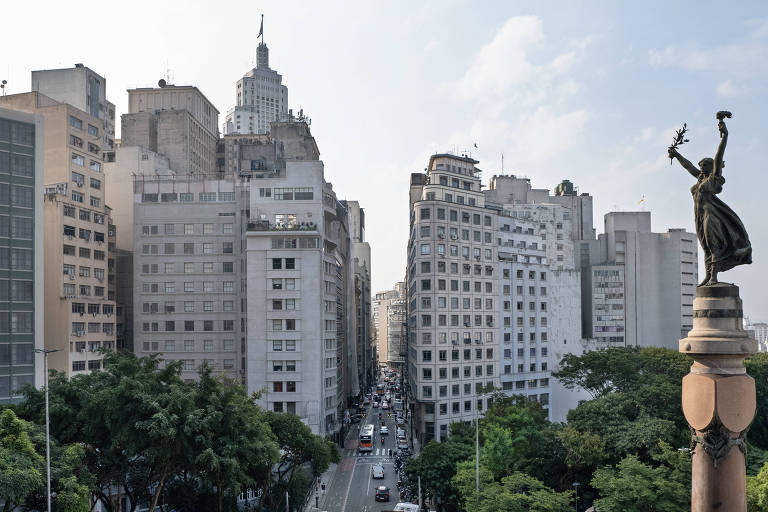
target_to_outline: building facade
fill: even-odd
[[[257,66],[246,73],[242,78],[237,81],[236,92],[236,106],[227,112],[224,128],[224,135],[239,134],[264,134],[269,132],[271,122],[286,120],[288,113],[288,88],[282,84],[282,76],[274,70],[269,67],[269,51],[267,46],[262,40],[257,47]]]
[[[104,350],[114,350],[116,342],[114,286],[110,289],[110,279],[114,280],[114,246],[109,243],[114,234],[110,209],[105,205],[104,184],[101,120],[75,107],[57,101],[37,92],[2,97],[0,104],[14,109],[37,114],[43,118],[44,170],[45,199],[43,207],[45,260],[44,264],[45,280],[44,290],[45,306],[45,348],[58,351],[49,355],[49,366],[69,376],[101,368]]]
[[[206,175],[213,172],[216,167],[216,153],[218,138],[218,111],[197,87],[166,84],[157,88],[140,88],[128,90],[129,98],[129,112],[121,117],[121,147],[140,146],[168,158],[171,168],[178,174],[199,174]]]
[[[393,289],[376,293],[373,302],[373,313],[372,317],[375,334],[375,341],[379,364],[385,364],[391,367],[403,367],[406,361],[406,339],[404,335],[404,329],[407,319],[407,311],[405,295],[405,282],[397,282]]]
[[[0,107],[0,211],[0,404],[20,399],[19,390],[26,385],[32,385],[39,388],[43,383],[44,375],[42,354],[35,355],[35,349],[44,349],[43,236],[43,205],[42,194],[43,172],[43,120],[41,116]]]
[[[410,196],[411,211],[407,277],[408,339],[408,356],[407,369],[416,429],[423,443],[435,438],[442,439],[448,435],[448,426],[454,421],[469,421],[485,410],[485,392],[500,387],[498,370],[500,345],[498,320],[499,280],[499,264],[495,237],[498,226],[498,212],[486,207],[476,160],[462,156],[440,154],[431,156],[426,174],[412,174]]]
[[[605,215],[605,232],[595,241],[588,244],[589,250],[581,253],[584,277],[583,284],[584,336],[596,340],[598,346],[660,346],[676,350],[679,339],[684,338],[692,327],[692,307],[698,275],[696,235],[681,229],[670,229],[665,233],[651,233],[651,212],[612,212]]]
[[[202,363],[208,364],[216,373],[240,380],[245,378],[245,324],[244,315],[245,299],[243,235],[245,226],[243,205],[247,204],[248,183],[195,176],[180,177],[143,175],[134,179],[133,304],[133,347],[138,355],[161,353],[166,361],[182,360],[182,378],[194,380]]]
[[[250,221],[246,235],[247,259],[247,316],[248,320],[247,351],[247,379],[249,391],[262,390],[260,404],[269,410],[290,412],[298,415],[317,434],[337,434],[342,427],[346,409],[359,391],[355,330],[354,292],[355,281],[348,207],[338,200],[331,184],[325,181],[323,165],[307,124],[302,122],[272,123],[271,133],[286,151],[282,161],[267,167],[280,169],[277,173],[270,171],[256,181],[251,180]]]

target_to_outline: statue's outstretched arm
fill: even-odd
[[[718,124],[719,129],[721,136],[721,138],[715,158],[714,171],[715,175],[720,176],[722,175],[723,161],[724,152],[726,147],[728,136],[728,132],[725,123],[721,120]]]
[[[697,167],[684,157],[674,148],[669,148],[669,156],[678,160],[681,165],[694,177],[698,179],[700,171]]]

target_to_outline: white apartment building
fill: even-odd
[[[133,322],[134,352],[141,356],[160,352],[167,361],[182,360],[182,378],[196,379],[200,365],[206,363],[217,373],[241,380],[245,378],[245,293],[243,232],[245,228],[244,206],[247,202],[247,184],[235,179],[223,180],[190,176],[183,177],[143,175],[134,178]]]
[[[499,267],[496,238],[498,212],[486,207],[476,160],[462,155],[436,154],[431,157],[426,174],[412,174],[410,192],[410,234],[408,248],[407,288],[408,312],[408,378],[413,400],[415,428],[423,443],[447,437],[449,424],[456,421],[469,421],[484,410],[485,398],[477,398],[484,390],[501,387],[498,372],[499,349],[498,301]]]
[[[264,134],[270,131],[270,122],[284,120],[288,117],[288,88],[282,84],[282,76],[274,70],[269,67],[269,51],[267,46],[262,40],[257,47],[257,66],[246,73],[242,78],[237,81],[236,92],[236,106],[227,112],[224,128],[224,135],[239,134]]]
[[[317,434],[336,434],[341,427],[348,401],[345,390],[352,395],[357,395],[357,360],[354,323],[354,268],[352,264],[348,209],[337,199],[331,184],[324,180],[324,167],[307,124],[298,122],[272,123],[271,132],[286,150],[278,172],[263,172],[257,183],[251,179],[250,216],[246,238],[247,262],[247,383],[249,392],[261,390],[260,405],[270,410],[291,412],[299,416]]]

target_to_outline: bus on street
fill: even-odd
[[[370,424],[366,424],[360,429],[358,452],[371,452],[373,448],[374,426]]]

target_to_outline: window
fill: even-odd
[[[70,116],[69,121],[70,126],[71,126],[77,129],[82,130],[83,128],[83,123],[80,119],[73,116]]]
[[[194,224],[184,224],[184,234],[186,235],[190,235],[194,234]]]

